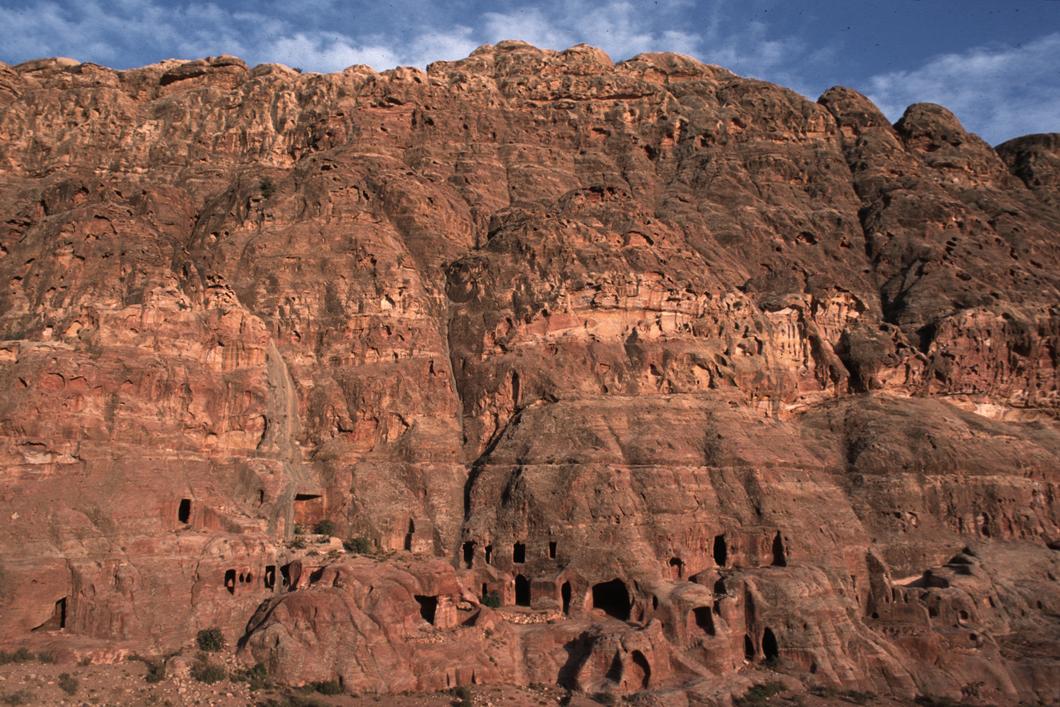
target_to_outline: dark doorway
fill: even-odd
[[[623,666],[620,654],[616,650],[607,672],[605,678],[616,683],[620,683],[623,675]]]
[[[431,596],[415,595],[415,599],[419,605],[420,614],[423,619],[434,626],[438,601],[437,596]]]
[[[186,498],[180,500],[178,511],[178,518],[179,522],[187,524],[190,520],[191,506],[191,500]]]
[[[762,641],[762,649],[765,660],[771,662],[776,660],[779,656],[779,648],[778,643],[773,631],[767,627],[764,631]]]
[[[413,543],[413,539],[415,532],[415,523],[413,519],[409,520],[408,530],[404,540],[404,549],[407,551],[412,551]]]
[[[786,554],[782,536],[779,530],[777,531],[773,540],[772,547],[772,552],[773,558],[772,562],[773,566],[786,567]]]
[[[472,568],[476,543],[472,541],[468,541],[463,544],[463,559],[466,568]]]
[[[728,550],[725,535],[723,534],[715,536],[713,544],[713,555],[715,562],[718,566],[725,566],[728,558]]]
[[[67,598],[63,597],[55,602],[52,615],[42,624],[32,629],[33,632],[40,631],[62,630],[66,627],[67,613]]]
[[[632,660],[634,667],[638,669],[641,676],[639,689],[648,689],[650,684],[651,669],[648,661],[642,652],[636,650],[632,652]]]
[[[492,564],[492,552],[493,550],[492,545],[486,545],[484,549],[485,559],[486,564]]]
[[[684,562],[679,558],[675,557],[670,559],[669,564],[671,576],[672,579],[677,580],[682,579],[684,574]]]
[[[275,585],[275,579],[276,567],[273,565],[269,565],[265,567],[264,578],[264,585],[266,589],[274,589]]]
[[[752,638],[747,634],[744,635],[744,647],[745,659],[749,661],[754,660],[756,653]]]
[[[708,635],[715,636],[715,629],[713,621],[712,610],[710,606],[701,606],[693,609],[694,616],[696,625]]]
[[[513,562],[519,564],[525,563],[526,553],[526,548],[524,543],[515,543],[513,547]]]
[[[565,615],[570,615],[571,595],[572,591],[570,582],[568,581],[563,583],[561,590],[562,610]]]
[[[594,585],[592,589],[593,607],[603,610],[607,614],[613,617],[627,622],[630,616],[631,602],[628,590],[624,582],[617,578],[610,581]]]
[[[525,606],[529,607],[531,604],[531,589],[529,580],[524,575],[517,575],[515,579],[515,586],[516,604],[520,606]]]
[[[548,547],[548,555],[549,559],[556,559],[557,557],[558,545],[556,541],[550,541]]]
[[[230,569],[225,571],[224,580],[224,586],[230,594],[235,594],[236,578],[236,569]]]

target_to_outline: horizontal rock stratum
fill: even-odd
[[[557,684],[585,693],[651,691],[661,700],[721,703],[762,680],[905,699],[925,695],[998,704],[1060,700],[1060,508],[1060,135],[1031,135],[991,148],[939,105],[915,104],[893,125],[859,92],[833,87],[814,103],[789,90],[672,54],[644,54],[618,64],[586,45],[558,53],[508,41],[429,68],[315,74],[223,56],[119,71],[60,58],[0,67],[0,628],[3,644],[45,643],[78,655],[162,654],[192,645],[196,630],[218,625],[245,660],[292,684],[339,678],[350,692],[432,690],[471,684]]]

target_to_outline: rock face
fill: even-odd
[[[549,683],[597,693],[654,690],[717,701],[767,668],[796,682],[908,698],[921,694],[998,703],[1057,700],[1060,663],[1060,426],[1060,136],[1026,136],[992,149],[938,105],[914,104],[894,126],[858,92],[834,87],[817,101],[672,54],[645,54],[618,64],[589,46],[555,53],[508,41],[428,68],[312,74],[220,57],[119,71],[59,58],[0,68],[0,551],[0,632],[6,641],[164,651],[187,645],[198,628],[220,625],[245,657],[291,683],[340,678],[351,691],[427,690],[474,683]]]

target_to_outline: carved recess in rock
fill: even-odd
[[[214,624],[280,678],[294,683],[337,678],[352,690],[433,690],[474,683],[555,683],[594,693],[682,688],[692,700],[725,700],[765,664],[803,682],[909,698],[918,694],[999,702],[1057,700],[1057,433],[1060,267],[1056,135],[1025,136],[992,150],[940,106],[913,105],[895,126],[859,93],[835,87],[814,104],[792,92],[671,54],[646,54],[618,64],[588,46],[555,53],[507,41],[460,60],[378,73],[362,66],[326,76],[220,57],[119,71],[60,59],[0,68],[0,372],[7,394],[0,408],[0,623],[5,637],[99,650],[169,651]]]

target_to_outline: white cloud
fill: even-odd
[[[1025,133],[1060,130],[1060,73],[1057,62],[1060,55],[1060,33],[1053,33],[1019,46],[990,46],[974,48],[965,52],[938,56],[916,69],[879,74],[869,79],[867,93],[891,120],[897,120],[908,105],[918,102],[932,102],[944,105],[954,112],[968,129],[978,133],[993,144]]]

